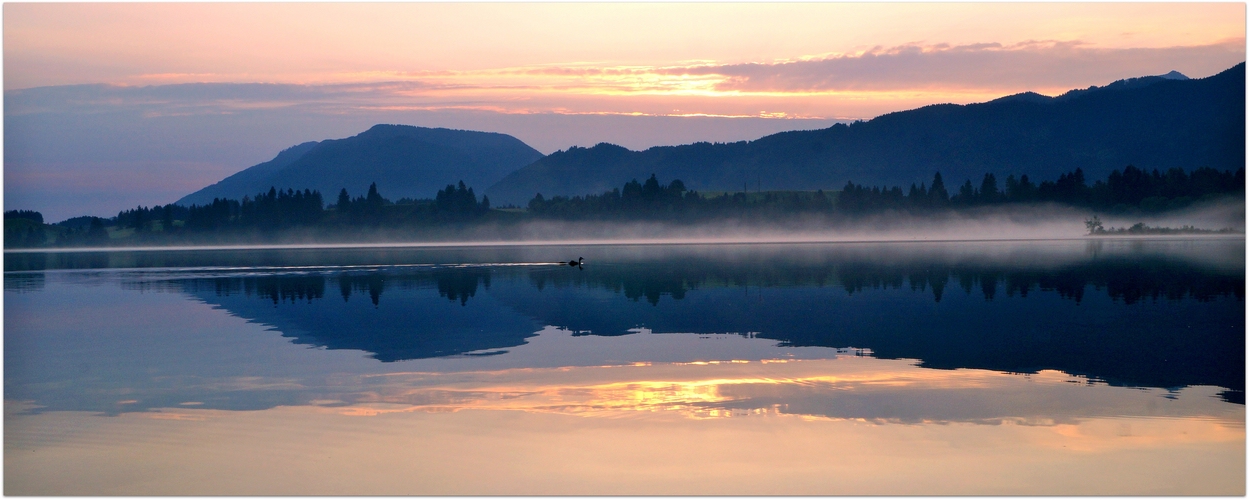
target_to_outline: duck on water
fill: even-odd
[[[576,260],[572,260],[568,262],[568,265],[571,266],[581,268],[583,264],[584,260],[583,257],[580,257]]]

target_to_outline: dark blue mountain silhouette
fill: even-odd
[[[1244,63],[1204,79],[1187,79],[1178,73],[1122,80],[1106,86],[1071,91],[1055,98],[1029,92],[971,105],[938,104],[881,116],[871,120],[819,130],[784,132],[756,140],[722,144],[700,143],[632,151],[609,144],[554,153],[505,177],[485,191],[495,203],[527,203],[535,194],[568,196],[600,193],[634,179],[644,179],[653,174],[665,179],[680,179],[692,190],[734,191],[743,189],[788,190],[840,189],[848,181],[871,185],[907,185],[930,181],[939,170],[951,186],[992,173],[1000,179],[1012,174],[1047,180],[1082,167],[1087,179],[1105,178],[1111,170],[1133,165],[1147,170],[1208,167],[1233,171],[1245,165],[1245,67]]]
[[[266,191],[271,187],[320,190],[325,200],[331,200],[345,187],[352,196],[363,195],[374,181],[388,198],[432,198],[439,189],[462,180],[470,186],[488,186],[513,171],[542,157],[540,153],[514,137],[505,134],[397,125],[376,125],[363,133],[343,139],[304,143],[285,150],[270,161],[253,166],[176,201],[178,205],[207,204],[214,198],[240,199],[244,196]]]

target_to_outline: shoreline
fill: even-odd
[[[822,238],[769,239],[751,238],[694,239],[682,238],[547,240],[497,240],[463,241],[317,243],[295,244],[213,245],[191,246],[184,245],[168,246],[89,247],[27,248],[4,249],[4,254],[146,252],[238,251],[245,250],[315,250],[459,248],[593,246],[765,245],[792,244],[796,245],[894,243],[950,243],[1060,241],[1153,240],[1246,239],[1246,233],[1218,234],[1134,235],[1083,235],[1074,237],[1010,238]]]

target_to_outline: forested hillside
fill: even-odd
[[[633,178],[643,179],[650,175],[682,179],[691,190],[836,190],[848,182],[907,186],[929,180],[937,170],[950,179],[978,178],[989,172],[1004,180],[1009,175],[1051,179],[1078,168],[1091,178],[1105,178],[1111,171],[1131,164],[1146,170],[1203,167],[1234,171],[1245,164],[1245,67],[1243,63],[1205,79],[1181,80],[1174,76],[1129,79],[1099,88],[1076,90],[1055,98],[1026,93],[972,105],[941,104],[884,115],[871,120],[821,130],[784,132],[753,141],[722,144],[700,143],[635,151],[608,144],[556,152],[511,174],[485,191],[498,203],[524,203],[536,194],[569,196],[606,191]]]

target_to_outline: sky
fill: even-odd
[[[5,111],[5,209],[38,209],[53,221],[76,215],[114,215],[120,209],[167,203],[301,142],[350,136],[381,122],[504,132],[515,136],[544,153],[607,141],[635,149],[690,142],[747,140],[784,130],[812,129],[936,103],[973,103],[1028,90],[1050,95],[1126,78],[1178,71],[1193,78],[1209,76],[1245,60],[1245,5],[1241,3],[789,3],[589,3],[368,3],[210,3],[6,3],[3,10]]]

